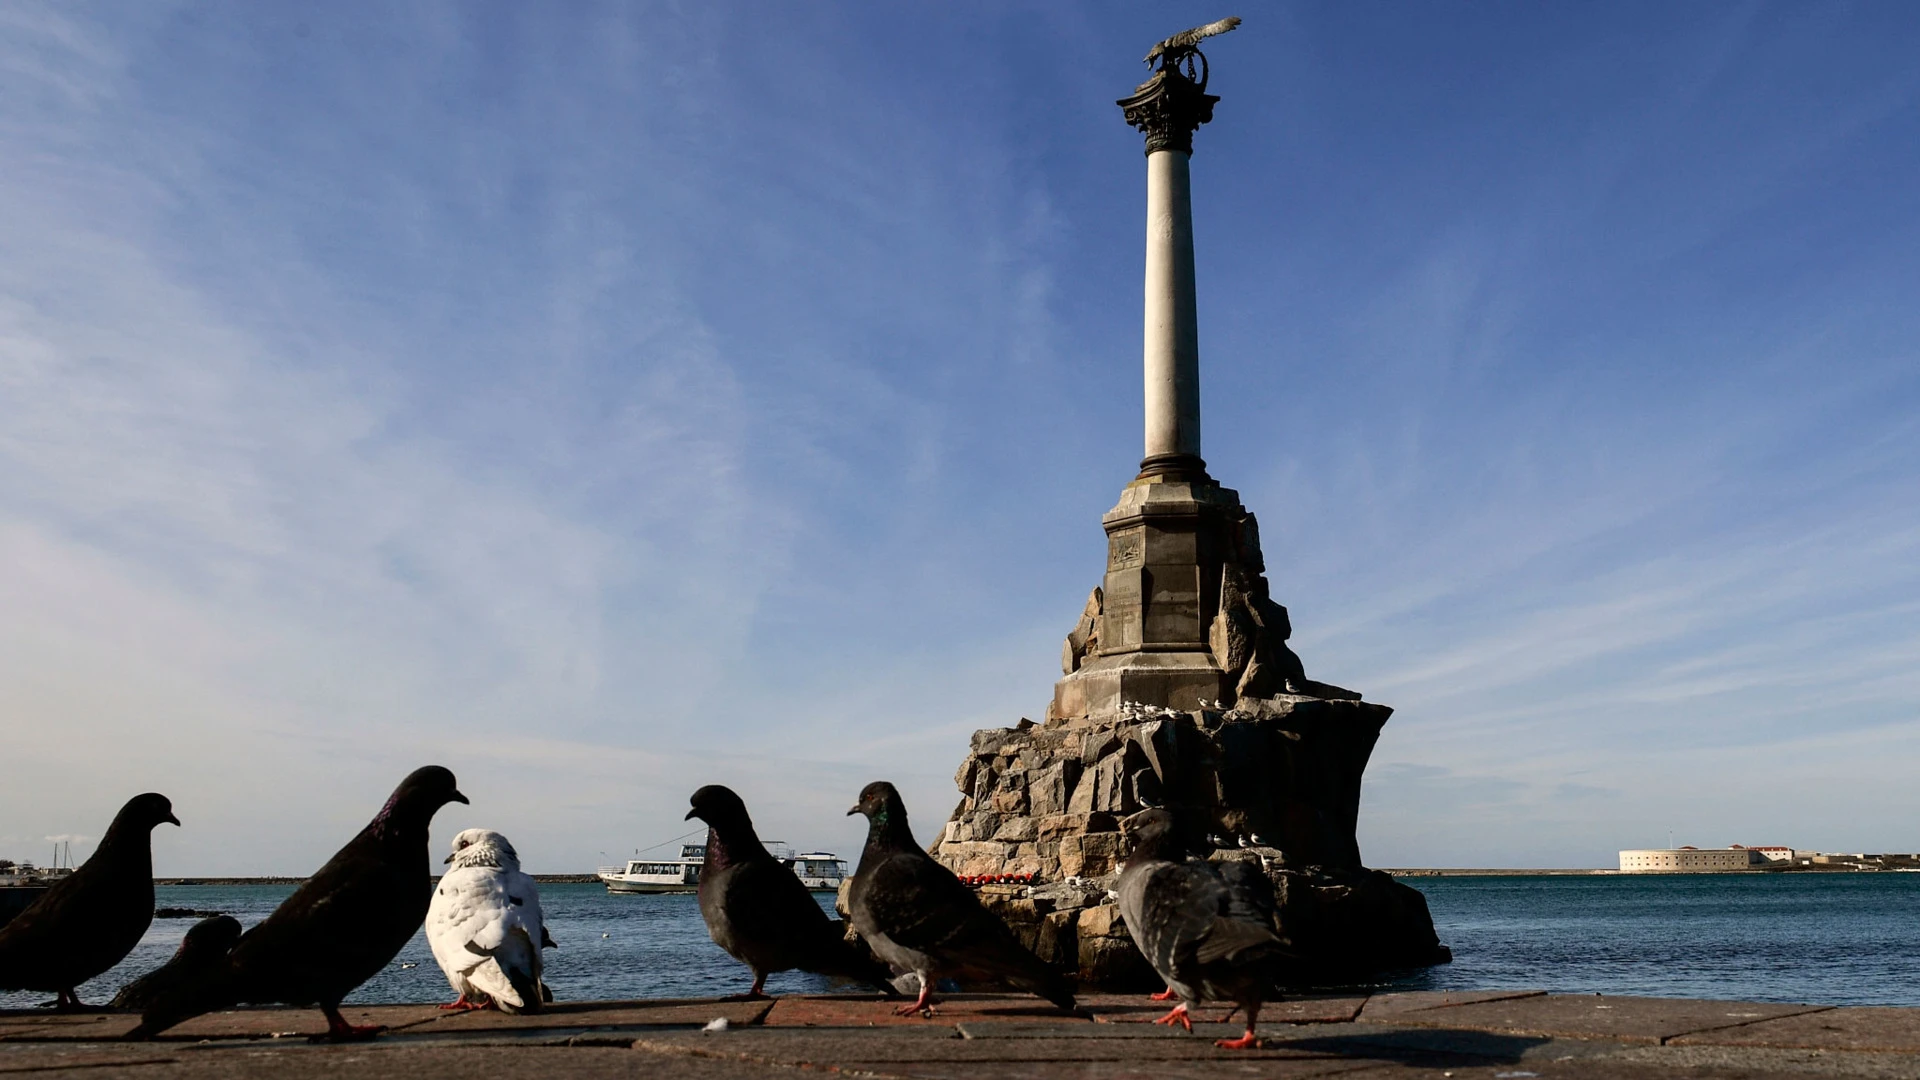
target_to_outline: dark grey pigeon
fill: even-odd
[[[710,826],[698,889],[699,906],[712,940],[730,955],[749,966],[755,978],[746,998],[762,998],[766,976],[774,972],[796,969],[866,982],[891,995],[888,968],[848,942],[792,870],[773,857],[760,841],[742,800],[730,788],[710,784],[693,793],[688,818],[698,817]]]
[[[224,965],[228,954],[242,934],[242,925],[230,915],[216,915],[199,922],[189,929],[174,956],[165,964],[123,987],[110,1003],[110,1008],[136,1011],[145,1009],[165,994],[185,986]]]
[[[434,813],[448,802],[467,802],[448,769],[428,765],[411,773],[371,822],[261,923],[243,934],[222,965],[201,979],[163,995],[143,1011],[142,1022],[127,1038],[146,1039],[193,1016],[243,1003],[317,1005],[328,1019],[330,1041],[370,1038],[382,1028],[350,1026],[337,1010],[342,998],[386,966],[422,925],[433,893],[432,862],[428,849],[428,829]]]
[[[0,989],[56,992],[57,1009],[81,1008],[75,990],[82,983],[109,970],[129,954],[148,929],[155,911],[150,831],[162,822],[179,823],[166,796],[147,792],[130,799],[117,814],[94,854],[78,869],[58,882],[0,931]]]
[[[1271,885],[1257,867],[1245,862],[1186,862],[1170,812],[1152,808],[1126,819],[1129,852],[1117,885],[1121,915],[1137,947],[1181,1001],[1158,1023],[1179,1024],[1191,1031],[1190,1009],[1205,1000],[1228,1001],[1246,1011],[1247,1025],[1243,1038],[1217,1042],[1220,1047],[1239,1049],[1256,1047],[1255,1025],[1262,1002],[1273,995],[1282,964],[1291,957],[1286,943],[1276,931]]]
[[[869,783],[850,812],[865,814],[870,822],[869,836],[849,892],[849,907],[855,928],[878,956],[902,970],[914,972],[919,981],[919,1000],[898,1010],[901,1015],[930,1010],[929,999],[935,980],[946,977],[998,980],[1042,997],[1067,1010],[1076,1008],[1069,981],[1021,945],[1004,922],[983,908],[974,894],[914,841],[901,797],[890,782]]]

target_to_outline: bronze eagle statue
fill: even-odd
[[[1169,67],[1184,60],[1188,55],[1198,51],[1197,46],[1203,39],[1228,32],[1236,28],[1243,21],[1238,17],[1231,16],[1176,34],[1155,45],[1144,58],[1144,62],[1150,64],[1165,55],[1164,65]]]

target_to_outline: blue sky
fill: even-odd
[[[414,764],[444,762],[473,799],[438,822],[507,831],[535,871],[577,870],[678,833],[688,791],[711,780],[739,787],[771,836],[848,851],[858,834],[841,814],[867,779],[895,778],[928,838],[957,799],[951,779],[968,732],[1043,711],[1063,637],[1103,567],[1099,521],[1138,462],[1143,158],[1118,109],[1151,42],[1228,10],[1169,5],[11,4],[0,9],[0,856],[43,856],[49,836],[95,838],[126,795],[164,790],[187,825],[155,844],[163,873],[303,872],[328,855]],[[1310,674],[1396,706],[1367,779],[1360,840],[1373,865],[1608,865],[1616,848],[1678,841],[1913,851],[1920,808],[1920,303],[1920,15],[1904,5],[1339,4],[1241,9],[1246,25],[1209,49],[1223,102],[1193,161],[1207,461],[1261,518],[1271,576]]]

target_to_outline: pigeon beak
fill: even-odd
[[[175,815],[170,812],[166,816],[165,820],[177,826],[181,826],[181,823]]]
[[[861,807],[857,804],[846,812],[846,816],[852,816],[861,813]]]
[[[450,801],[456,801],[460,803],[470,805],[469,799],[456,789],[449,796]]]
[[[697,809],[690,809],[683,818],[683,821],[693,819],[697,813]]]
[[[443,861],[443,864],[450,864],[454,861],[455,855],[450,853]]]

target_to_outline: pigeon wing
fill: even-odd
[[[1236,28],[1243,21],[1238,17],[1230,16],[1220,20],[1184,31],[1172,36],[1153,47],[1144,59],[1147,63],[1170,50],[1195,46],[1205,38],[1225,33]]]
[[[426,938],[436,960],[456,992],[467,994],[472,971],[485,957],[484,953],[477,955],[467,948],[468,943],[483,937],[493,938],[495,945],[501,938],[501,933],[488,929],[499,920],[505,892],[481,868],[458,868],[448,872],[436,887],[425,923]]]
[[[1134,885],[1132,901],[1126,914],[1128,927],[1141,951],[1156,971],[1171,982],[1192,983],[1196,954],[1211,932],[1227,898],[1223,882],[1205,866],[1167,862],[1154,865]]]
[[[242,981],[243,1000],[302,1004],[342,997],[386,966],[420,926],[431,900],[432,884],[421,864],[400,865],[379,852],[364,835],[349,843],[261,923],[245,933],[232,952],[234,973]]]

